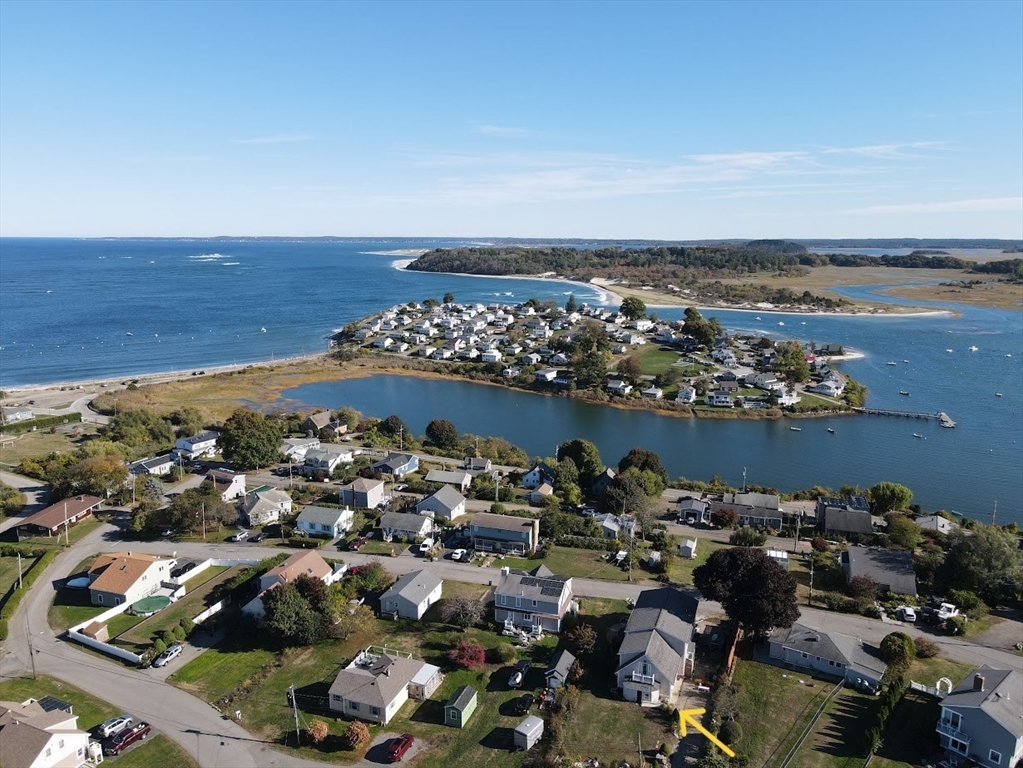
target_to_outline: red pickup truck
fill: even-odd
[[[147,723],[143,722],[139,722],[120,731],[105,741],[103,749],[104,754],[110,756],[116,756],[125,749],[136,741],[144,739],[148,736],[151,730],[151,726]]]
[[[388,757],[391,762],[399,762],[406,752],[410,749],[414,742],[414,738],[412,734],[405,733],[391,742],[388,749]]]

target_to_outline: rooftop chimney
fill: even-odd
[[[983,692],[985,684],[985,678],[979,674],[975,674],[973,684],[973,690]]]

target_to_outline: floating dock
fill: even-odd
[[[872,415],[924,419],[928,420],[933,419],[937,420],[942,427],[953,428],[956,426],[956,422],[944,412],[929,413],[892,409],[886,409],[855,407],[853,411],[860,413]]]

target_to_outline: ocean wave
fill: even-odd
[[[408,258],[406,259],[399,259],[391,262],[391,268],[402,270],[408,267],[412,263],[417,259]]]
[[[213,253],[211,254],[203,254],[188,256],[188,260],[203,261],[214,261],[228,258],[228,256],[217,253]]]
[[[222,262],[220,263],[224,266],[236,266],[241,264],[241,262]]]
[[[360,255],[402,256],[406,257],[411,256],[417,257],[426,253],[429,252],[428,249],[394,249],[396,250],[376,251],[359,251]]]

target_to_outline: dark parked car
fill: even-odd
[[[405,733],[391,742],[388,748],[388,757],[391,762],[398,762],[412,746],[414,742],[414,738],[412,734]]]
[[[358,537],[350,541],[347,548],[351,551],[357,551],[368,542],[368,537]]]
[[[140,722],[122,730],[115,735],[106,740],[103,746],[103,751],[105,755],[113,756],[117,755],[136,741],[145,739],[151,731],[151,727],[148,723]]]
[[[171,571],[171,578],[177,578],[189,572],[196,567],[196,563],[194,562],[189,562],[176,568]]]
[[[527,693],[522,696],[517,698],[513,701],[512,710],[513,714],[518,715],[526,715],[529,713],[535,702],[535,698],[533,694]]]
[[[268,538],[268,534],[264,532],[260,532],[250,538],[250,541],[254,543],[258,543],[263,541]]]
[[[525,678],[531,668],[531,663],[525,660],[521,660],[515,664],[509,679],[509,686],[513,688],[520,687],[524,684]]]

